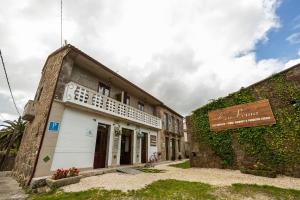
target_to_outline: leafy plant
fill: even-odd
[[[0,150],[7,150],[9,146],[9,143],[12,142],[11,149],[15,149],[17,150],[19,148],[24,131],[26,126],[26,122],[24,121],[19,117],[17,120],[12,121],[8,120],[4,121],[4,125],[0,125],[0,127],[3,127],[0,130]],[[13,142],[12,140],[13,138]]]
[[[52,175],[52,179],[56,180],[69,177],[78,176],[79,174],[79,169],[75,167],[73,167],[69,169],[57,169],[55,173]]]
[[[243,88],[239,91],[232,94],[226,97],[213,100],[206,105],[194,111],[191,118],[194,126],[194,133],[199,142],[205,142],[209,147],[222,160],[224,167],[233,167],[235,163],[235,155],[232,144],[233,136],[237,138],[238,142],[247,156],[254,158],[254,163],[259,162],[265,168],[257,170],[271,170],[281,171],[285,168],[298,166],[300,170],[300,103],[300,91],[296,86],[286,80],[284,74],[275,75],[275,76],[264,82],[249,88]],[[224,108],[231,106],[252,102],[264,98],[269,99],[276,121],[275,125],[260,126],[234,129],[215,132],[210,130],[208,112],[212,110]]]
[[[79,170],[78,168],[73,167],[69,169],[69,176],[71,177],[75,176],[78,176],[80,171]]]
[[[69,172],[69,170],[67,169],[57,169],[55,173],[54,173],[52,177],[54,180],[63,179],[61,178],[66,178]]]
[[[19,116],[18,120],[11,121],[9,120],[4,121],[5,125],[0,125],[2,128],[0,131],[0,150],[4,150],[5,154],[0,161],[0,170],[4,168],[4,164],[6,163],[6,159],[7,159],[9,155],[11,150],[17,151],[20,145],[24,131],[26,126],[26,122],[21,119]]]

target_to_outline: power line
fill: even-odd
[[[61,20],[60,18],[61,22],[60,25],[61,25],[60,29],[61,27],[61,48],[63,45],[63,40],[62,42],[63,35],[62,37],[63,29],[63,24],[62,19],[63,21],[62,17],[63,17],[62,13],[63,9],[63,0],[61,0],[61,10],[60,8],[61,14],[60,12],[61,16]]]
[[[11,88],[8,77],[5,66],[3,56],[2,58],[2,53],[0,49],[0,55],[2,63],[3,68],[5,73],[6,79],[9,89],[11,96],[12,99],[16,110],[19,115],[20,116],[21,116],[15,101]]]

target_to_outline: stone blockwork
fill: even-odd
[[[252,157],[248,155],[246,150],[244,146],[239,143],[237,135],[233,128],[231,132],[232,136],[231,144],[234,155],[234,161],[233,165],[229,166],[228,165],[224,166],[222,161],[212,150],[200,135],[195,130],[195,125],[192,120],[190,116],[186,117],[187,129],[188,134],[191,138],[190,155],[191,164],[193,167],[216,168],[225,168],[223,167],[234,169],[250,169],[258,163],[260,162],[257,157]],[[278,110],[292,103],[287,100],[281,100],[276,94],[271,86],[270,82],[275,75],[273,76],[256,83],[248,87],[252,92],[255,99],[261,99],[265,98],[269,99],[272,109],[274,113]],[[296,88],[300,90],[300,64],[299,64],[291,68],[281,72],[278,75],[282,75],[284,81],[296,86]],[[275,169],[277,173],[296,177],[300,177],[300,163],[294,163],[287,166],[278,167]],[[300,99],[296,99],[297,103],[299,103]],[[231,98],[229,97],[223,97],[226,98]]]
[[[158,139],[158,144],[160,144],[158,147],[158,151],[161,152],[161,159],[164,160],[171,160],[172,158],[172,148],[170,145],[172,139],[175,139],[176,143],[175,149],[176,153],[175,152],[176,158],[174,159],[179,159],[179,154],[183,159],[185,155],[184,151],[184,147],[183,126],[183,118],[180,116],[163,107],[158,107],[156,108],[157,116],[161,118],[163,123],[162,128],[160,131],[160,136]],[[166,149],[167,144],[166,141],[166,137],[170,138],[169,139],[168,158],[167,157]],[[167,121],[163,118],[166,113],[168,116],[168,123],[165,122]],[[178,140],[180,144],[180,153],[179,151],[178,144]],[[172,119],[174,119],[174,123],[173,124]]]
[[[187,131],[190,136],[190,141],[192,141],[190,144],[190,159],[191,165],[192,167],[213,168],[222,168],[221,160],[220,159],[209,147],[206,143],[198,139],[197,135],[192,131],[194,131],[192,127],[193,127],[191,118],[188,116],[187,118],[186,116]]]
[[[64,58],[67,54],[70,49],[66,48],[65,49],[54,53],[48,57],[42,73],[42,75],[37,91],[34,103],[36,108],[35,118],[32,122],[28,123],[16,158],[13,174],[21,185],[25,186],[29,184],[30,180],[33,175],[36,162],[39,150],[47,123],[47,120],[52,103],[53,97],[59,74],[62,63]]]
[[[10,153],[6,159],[6,160],[3,166],[4,166],[4,168],[0,170],[5,171],[11,171],[13,169],[15,161],[15,157],[16,157],[15,153]],[[7,152],[0,152],[0,160],[2,160],[6,153]]]

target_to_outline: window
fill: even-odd
[[[138,109],[142,111],[144,111],[144,104],[140,102],[138,102]]]
[[[172,131],[176,132],[175,131],[175,120],[174,116],[171,116],[171,119]]]
[[[164,123],[164,127],[167,131],[168,129],[168,114],[166,113],[164,113],[164,121],[163,119]]]
[[[180,133],[180,121],[181,120],[177,119],[177,133]]]
[[[124,96],[124,98],[123,103],[127,105],[130,105],[130,97],[125,91]]]
[[[99,85],[98,92],[103,95],[106,96],[108,96],[109,98],[110,94],[110,87],[106,85],[103,83],[99,83]]]
[[[157,141],[157,137],[154,135],[150,135],[150,146],[156,146]]]

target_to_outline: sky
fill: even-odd
[[[63,0],[63,38],[70,43],[158,98],[170,107],[185,116],[206,103],[211,99],[221,97],[240,89],[300,62],[300,1],[296,0],[200,0],[125,0],[121,1],[111,0]],[[8,1],[0,0],[0,45],[5,61],[8,74],[18,107],[22,112],[24,106],[29,99],[33,99],[41,74],[41,70],[49,54],[60,47],[60,0],[12,0]],[[0,67],[0,124],[7,119],[11,120],[17,118],[17,114],[14,108],[5,79],[3,69]]]

